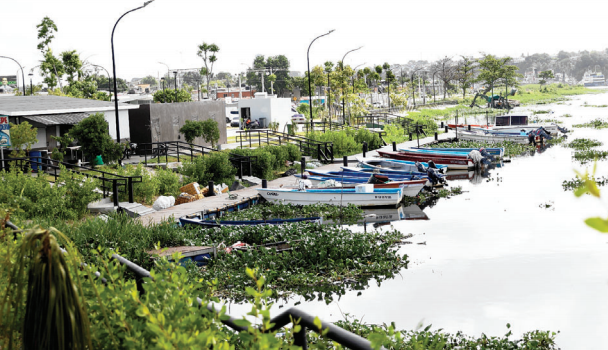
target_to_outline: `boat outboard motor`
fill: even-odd
[[[438,173],[437,169],[431,168],[430,167],[427,171],[427,174],[429,179],[433,186],[434,185],[441,184],[441,183],[445,183],[445,179]]]
[[[437,169],[437,167],[435,163],[431,160],[429,160],[428,162],[427,160],[428,167],[433,169]]]
[[[548,140],[550,140],[554,137],[551,137],[547,131],[547,130],[542,127],[540,127],[536,132],[537,135],[542,137]]]
[[[481,164],[484,159],[484,158],[480,152],[476,150],[471,150],[467,156],[467,158],[471,159],[477,168],[480,164]]]
[[[564,127],[560,127],[559,125],[556,125],[557,128],[560,132],[564,133],[568,133],[569,131],[568,129]]]
[[[494,160],[494,156],[488,153],[485,148],[483,148],[483,147],[479,149],[480,154],[486,159],[490,160],[490,161]]]
[[[426,173],[427,171],[427,170],[424,166],[424,165],[417,161],[416,161],[415,165],[418,171],[422,173]]]

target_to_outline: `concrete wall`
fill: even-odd
[[[179,134],[179,129],[184,125],[186,120],[196,120],[203,121],[211,118],[217,121],[220,132],[220,138],[217,144],[223,144],[227,143],[226,125],[226,113],[224,101],[219,100],[217,101],[208,101],[176,103],[166,103],[168,104],[155,103],[150,105],[150,122],[148,126],[152,142],[181,140],[185,142],[183,135]],[[196,138],[193,144],[202,145],[211,145],[204,142],[202,138]]]
[[[120,135],[121,141],[126,139],[130,139],[129,113],[128,110],[119,110],[119,119]],[[115,110],[103,112],[105,120],[109,123],[109,132],[112,139],[116,140],[116,125]]]
[[[265,98],[261,97],[259,98],[238,100],[239,112],[240,114],[243,108],[250,108],[251,116],[251,120],[257,120],[260,118],[266,118],[266,127],[272,122],[279,122],[279,127],[278,131],[283,131],[286,124],[291,122],[291,117],[293,113],[291,111],[291,101],[287,98],[273,98],[275,97]],[[242,114],[241,116],[242,120],[244,117]]]

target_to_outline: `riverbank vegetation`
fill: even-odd
[[[608,128],[608,122],[602,119],[598,118],[591,121],[585,123],[577,124],[573,125],[573,127],[582,128],[588,128],[601,129]]]

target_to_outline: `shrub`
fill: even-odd
[[[208,119],[202,122],[202,136],[205,142],[210,143],[212,148],[215,148],[215,146],[219,140],[220,134],[217,121],[213,119]]]
[[[17,124],[10,123],[11,142],[13,150],[9,156],[16,158],[20,158],[25,157],[25,151],[30,149],[32,145],[39,141],[37,139],[37,128],[34,128],[26,121],[21,122],[23,123]]]
[[[98,181],[74,173],[61,166],[60,175],[55,185],[51,186],[44,176],[32,177],[30,173],[24,173],[15,167],[8,172],[0,172],[3,184],[0,188],[0,201],[20,210],[27,218],[40,217],[52,217],[67,220],[74,220],[82,218],[88,211],[86,206],[100,197],[99,193],[94,190],[98,187]]]
[[[180,181],[179,175],[169,169],[165,169],[158,167],[155,171],[155,176],[158,181],[158,195],[168,195],[177,196],[179,195]]]
[[[229,158],[230,156],[228,152],[212,152],[202,156],[203,155],[198,156],[191,162],[185,162],[180,171],[186,178],[185,182],[197,182],[202,185],[206,185],[210,180],[217,184],[226,183],[224,184],[230,185],[233,183],[236,172],[236,168],[232,164]]]
[[[109,127],[102,113],[95,113],[84,119],[77,124],[71,129],[70,134],[79,141],[83,152],[89,159],[93,159],[98,155],[102,155],[104,162],[111,162],[119,160],[122,155],[123,145],[115,143],[109,134]]]
[[[301,152],[298,146],[297,146],[293,144],[289,144],[281,147],[285,147],[289,155],[287,159],[293,162],[294,161],[300,161],[302,156]]]
[[[184,125],[180,128],[179,132],[184,135],[184,139],[190,144],[192,144],[195,138],[203,135],[203,123],[199,121],[186,120]]]

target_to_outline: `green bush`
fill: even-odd
[[[70,131],[70,135],[77,139],[83,152],[89,159],[93,159],[98,155],[102,155],[103,160],[107,163],[119,160],[125,147],[115,142],[109,135],[109,127],[102,113],[95,113],[84,119],[74,126]]]
[[[232,153],[243,156],[253,156],[257,157],[257,161],[252,164],[253,175],[260,178],[270,180],[276,177],[274,173],[285,169],[285,161],[299,161],[301,158],[301,153],[297,145],[291,144],[286,145],[276,146],[265,146],[255,149],[238,149],[232,150]]]
[[[155,177],[157,178],[159,187],[158,194],[161,195],[167,195],[178,196],[180,193],[179,189],[181,186],[179,175],[170,169],[164,169],[159,167],[155,169]]]
[[[223,152],[214,152],[208,153],[204,156],[200,155],[195,158],[192,162],[186,161],[180,171],[186,178],[184,182],[197,182],[201,185],[205,186],[210,181],[214,181],[215,184],[219,184],[224,183],[230,186],[234,181],[234,177],[236,174],[236,169],[232,164],[230,160],[230,153],[221,151]]]
[[[79,175],[67,170],[61,166],[61,171],[56,183],[52,186],[44,176],[33,177],[30,173],[24,173],[15,168],[8,172],[0,172],[0,177],[4,183],[0,188],[0,203],[4,203],[19,210],[26,218],[43,217],[52,217],[64,220],[74,220],[82,218],[88,211],[87,205],[100,197],[99,193],[95,191],[99,184],[97,180]]]

